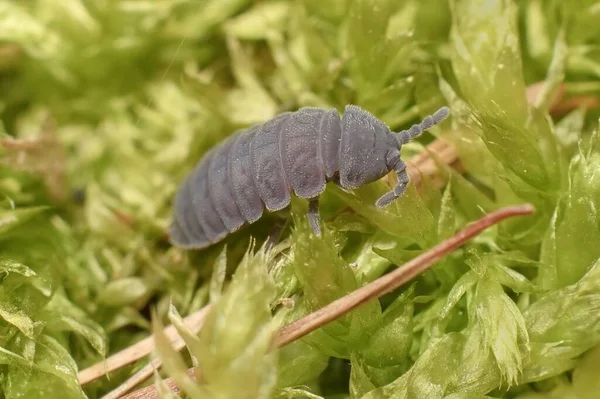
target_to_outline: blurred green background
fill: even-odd
[[[558,398],[597,398],[600,332],[600,171],[598,108],[600,93],[600,1],[525,0],[279,0],[1,0],[0,5],[0,279],[0,392],[4,398],[97,398],[109,392],[148,362],[148,357],[81,388],[76,373],[149,335],[153,308],[156,325],[169,324],[170,305],[185,317],[212,301],[217,307],[198,338],[191,337],[181,359],[162,346],[159,352],[169,362],[162,376],[173,376],[196,361],[207,372],[203,382],[185,390],[192,398],[476,398],[483,397]],[[311,235],[304,217],[306,203],[294,200],[292,211],[269,215],[226,241],[207,250],[187,252],[171,247],[166,238],[176,188],[205,152],[236,130],[304,106],[334,107],[341,111],[350,102],[369,110],[395,130],[406,128],[443,105],[451,107],[451,119],[402,149],[407,160],[435,139],[444,139],[454,147],[463,165],[462,173],[440,164],[445,183],[441,188],[428,178],[387,210],[373,208],[374,200],[389,187],[380,181],[349,194],[329,186],[321,203],[326,235],[320,240]],[[525,201],[536,205],[537,215],[505,223],[485,233],[403,289],[359,309],[279,351],[269,352],[267,345],[276,328],[326,304],[407,261],[491,210]],[[273,232],[273,224],[282,227],[281,246],[272,256],[245,254],[251,234],[261,243]],[[528,100],[525,89],[538,82],[541,86]],[[291,311],[278,304],[294,302]]]

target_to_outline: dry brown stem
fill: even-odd
[[[79,372],[78,379],[81,385],[89,383],[113,371],[132,363],[137,360],[151,354],[154,349],[155,345],[153,336],[149,336],[133,345],[111,356],[105,360]],[[200,329],[204,321],[204,319],[209,309],[209,305],[188,316],[184,320],[186,325],[193,331],[197,333]],[[173,325],[167,327],[164,331],[167,337],[176,348],[180,350],[185,346],[184,342]],[[143,378],[131,387],[131,388],[143,380]],[[150,366],[150,375],[153,369]],[[143,369],[134,376],[138,375]]]
[[[144,381],[151,376],[154,370],[159,368],[162,362],[159,358],[155,358],[148,364],[126,380],[123,384],[120,385],[115,389],[103,397],[102,399],[117,399],[124,395],[140,383]],[[177,351],[183,349],[184,345],[181,345],[178,340],[179,345],[175,344],[174,346]],[[194,371],[190,368],[190,372]]]

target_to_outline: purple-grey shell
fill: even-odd
[[[221,240],[229,233],[234,232],[246,223],[254,223],[261,217],[265,209],[272,212],[289,206],[292,192],[301,198],[313,198],[322,193],[327,182],[331,180],[339,168],[339,148],[341,136],[340,117],[336,109],[327,110],[307,107],[292,113],[282,113],[265,123],[235,133],[207,153],[179,188],[175,202],[175,215],[171,230],[171,240],[175,245],[186,248],[203,248]]]

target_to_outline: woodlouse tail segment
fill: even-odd
[[[407,143],[419,136],[425,131],[434,126],[440,123],[448,117],[451,112],[447,106],[442,107],[432,115],[430,115],[423,119],[419,124],[415,124],[410,128],[408,130],[404,130],[397,133],[400,146]]]
[[[173,220],[172,224],[168,233],[169,241],[172,245],[183,248],[188,248],[193,246],[193,239],[190,239],[184,230],[179,224],[177,220]]]

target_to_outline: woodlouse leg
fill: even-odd
[[[270,232],[268,237],[266,246],[269,250],[273,248],[279,241],[282,235],[282,234],[288,223],[287,219],[284,223],[276,223],[274,229]]]
[[[321,237],[321,232],[319,214],[319,209],[318,211],[319,203],[319,198],[314,198],[309,201],[309,207],[307,215],[310,224],[314,232],[317,237]]]
[[[406,164],[401,160],[399,160],[393,170],[397,173],[398,182],[392,191],[387,193],[382,196],[377,200],[376,205],[378,208],[382,208],[388,205],[396,199],[403,195],[406,189],[408,183],[410,179],[408,174],[406,170]]]

